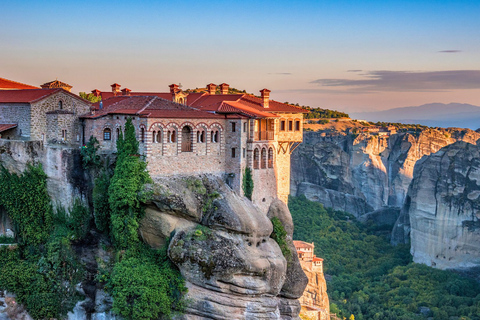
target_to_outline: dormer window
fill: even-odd
[[[58,106],[61,111],[63,108],[63,103],[61,100],[58,102]]]

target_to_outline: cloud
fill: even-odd
[[[274,75],[292,75],[292,73],[282,72],[284,73],[269,73],[267,74]]]
[[[460,50],[441,50],[443,51],[438,51],[438,53],[459,53],[463,51]]]
[[[480,89],[480,70],[460,70],[438,71],[421,72],[415,71],[388,71],[383,70],[379,71],[369,71],[362,75],[365,79],[319,79],[309,82],[326,87],[354,87],[347,90],[353,90],[359,93],[384,91],[391,92],[434,92],[464,89]]]
[[[364,70],[355,69],[351,69],[353,70],[347,70],[347,72],[361,72]]]

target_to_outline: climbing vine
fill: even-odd
[[[15,232],[20,244],[31,245],[37,245],[47,240],[53,225],[53,213],[50,198],[47,191],[47,177],[40,164],[39,166],[28,165],[24,173],[20,175],[10,172],[2,166],[0,169],[0,205],[4,207],[14,224]]]
[[[287,260],[289,263],[291,260],[291,254],[292,254],[290,249],[288,246],[286,238],[287,234],[283,225],[280,219],[276,217],[272,217],[271,221],[273,225],[273,231],[271,235],[271,238],[275,240],[279,246],[281,250],[283,255]]]

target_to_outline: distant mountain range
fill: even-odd
[[[475,130],[480,128],[480,107],[475,105],[456,103],[442,104],[444,103],[432,103],[419,106],[396,108],[382,111],[372,112],[349,113],[352,118],[371,121],[394,122],[425,125],[433,127],[454,127],[469,128]]]

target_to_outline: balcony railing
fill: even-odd
[[[254,140],[258,141],[261,140],[274,140],[274,131],[255,131],[254,134]]]

